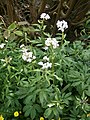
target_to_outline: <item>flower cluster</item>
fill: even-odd
[[[1,43],[0,46],[1,49],[4,48],[5,44],[3,43]]]
[[[38,63],[38,64],[42,66],[42,69],[47,69],[52,67],[52,63],[49,62],[49,58],[46,56],[43,57],[43,63],[42,61]]]
[[[62,20],[63,21],[58,20],[56,24],[58,29],[59,30],[63,32],[64,32],[64,30],[68,28],[68,25],[66,21]]]
[[[34,56],[33,57],[33,53],[28,51],[27,47],[26,49],[24,45],[21,45],[20,48],[22,48],[22,53],[23,51],[22,58],[23,60],[27,62],[33,62],[31,61],[37,58]]]
[[[41,19],[45,19],[46,20],[50,19],[50,16],[48,14],[44,13],[43,12],[40,16]]]
[[[47,48],[52,45],[52,46],[54,49],[58,47],[59,45],[57,40],[55,39],[57,38],[47,38],[47,41],[46,39],[45,44]]]

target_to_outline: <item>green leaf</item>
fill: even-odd
[[[11,73],[11,66],[9,64],[7,67],[9,73]]]
[[[53,111],[54,115],[59,117],[59,114],[57,108],[53,108]]]
[[[34,106],[32,106],[32,108],[30,112],[30,113],[32,120],[34,119],[36,115],[36,111]]]
[[[7,39],[10,37],[10,32],[11,31],[7,30],[5,31],[4,32],[4,38]]]
[[[55,78],[61,82],[63,82],[63,79],[59,77],[56,75],[54,75]]]
[[[52,112],[52,109],[50,108],[48,108],[46,109],[44,114],[45,118],[48,118]]]
[[[14,33],[18,36],[23,36],[23,35],[22,31],[15,31]]]
[[[71,87],[72,86],[75,86],[73,87],[80,85],[81,83],[81,81],[76,82],[72,83]]]
[[[86,92],[87,95],[90,96],[90,86],[88,86],[88,90]]]
[[[33,95],[28,95],[30,96],[27,96],[24,103],[27,104],[29,104],[31,101],[33,97]]]
[[[27,111],[25,113],[25,117],[28,117],[30,115],[31,109],[30,107],[28,110],[27,108]]]
[[[24,72],[27,76],[28,71],[26,67],[24,67]]]
[[[42,105],[46,102],[47,98],[46,92],[45,91],[41,91],[39,94],[39,98]]]
[[[37,104],[33,105],[35,106],[35,108],[38,112],[39,113],[43,112],[42,111],[41,106]]]
[[[8,28],[8,30],[12,31],[15,30],[15,29],[17,26],[15,22],[11,24]]]

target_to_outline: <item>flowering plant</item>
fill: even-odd
[[[14,23],[8,27],[9,32],[10,36],[7,37],[6,41],[1,41],[0,56],[0,112],[0,119],[2,120],[5,118],[6,120],[10,119],[29,120],[27,119],[38,120],[42,120],[46,119],[50,120],[54,119],[57,120],[64,119],[68,120],[77,119],[87,119],[90,117],[89,114],[90,107],[89,103],[90,89],[89,84],[90,86],[90,61],[89,63],[90,57],[90,44],[84,49],[84,43],[77,41],[71,44],[62,37],[58,36],[59,39],[51,37],[50,33],[48,34],[44,31],[46,28],[44,24],[44,20],[47,14],[45,15],[39,23],[35,25],[33,25],[38,33],[39,31],[40,36],[34,40],[31,39],[28,34],[26,28],[23,32],[15,29],[18,27]],[[12,33],[18,38],[21,38],[22,44],[18,43],[14,40],[10,40]],[[62,27],[64,21],[59,25],[59,28]],[[62,29],[67,28],[66,22]],[[64,35],[64,31],[61,32],[62,36]],[[63,45],[59,42],[63,40]],[[5,32],[3,37],[6,38]],[[22,37],[26,38],[22,40]],[[26,42],[27,39],[30,42]]]

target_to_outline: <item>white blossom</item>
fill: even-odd
[[[48,46],[50,46],[52,41],[52,39],[51,38],[47,38],[46,42],[45,40],[45,45]]]
[[[45,42],[46,47],[48,47],[52,45],[52,46],[54,49],[58,47],[59,45],[57,40],[55,39],[57,38],[47,38],[47,40]]]
[[[30,58],[29,58],[25,61],[30,62],[33,60]]]
[[[52,67],[52,63],[47,62],[43,64],[42,69],[47,69]]]
[[[36,56],[31,57],[34,59],[36,59]]]
[[[1,43],[0,46],[1,50],[3,47],[4,49],[5,43]]]
[[[45,50],[48,50],[48,46],[46,46],[42,48]]]
[[[52,63],[49,62],[49,58],[46,56],[44,56],[43,59],[43,61],[41,61],[37,64],[43,67],[41,68],[43,69],[47,69],[52,67]]]
[[[68,28],[68,25],[66,21],[64,20],[60,21],[59,19],[56,24],[58,29],[59,30],[63,32],[64,32],[64,30]]]
[[[46,20],[50,19],[50,16],[48,14],[44,13],[43,12],[40,16],[41,19],[45,19]]]
[[[44,55],[43,60],[49,61],[49,59],[46,55],[45,57]]]
[[[35,55],[34,57],[32,52],[28,52],[28,49],[23,49],[22,53],[23,51],[22,58],[23,60],[27,62],[31,62],[32,60],[36,59],[36,57]]]
[[[52,45],[54,49],[58,47],[59,45],[57,40],[55,39],[57,38],[52,38]]]
[[[47,62],[46,64],[47,68],[51,68],[52,67],[52,63]]]
[[[22,48],[26,46],[23,44],[19,46],[21,47],[19,48]]]
[[[40,62],[37,64],[43,66],[43,62]]]
[[[55,103],[51,103],[46,106],[50,107],[55,106]]]

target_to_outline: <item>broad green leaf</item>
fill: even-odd
[[[11,24],[8,28],[8,30],[12,31],[15,30],[15,29],[17,26],[15,22]]]
[[[44,114],[45,118],[48,118],[52,112],[52,109],[50,108],[48,108],[46,109]]]
[[[31,112],[31,108],[30,108],[28,109],[27,109],[24,115],[26,116],[24,117],[28,117],[29,116]]]
[[[42,105],[47,101],[47,96],[46,92],[41,90],[41,92],[39,94],[39,98]]]
[[[23,36],[23,35],[22,31],[14,31],[14,33],[18,36]]]
[[[36,115],[36,111],[34,106],[32,106],[32,108],[30,112],[30,113],[32,120],[34,119]]]
[[[54,107],[53,110],[54,115],[59,117],[59,115],[58,111],[56,107]]]
[[[40,105],[36,104],[35,105],[34,104],[35,108],[38,112],[39,113],[43,112],[42,111],[42,109]]]

